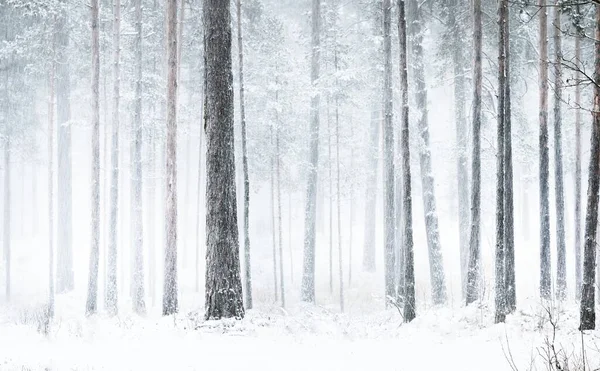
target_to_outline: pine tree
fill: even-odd
[[[207,213],[206,217],[207,233],[205,315],[206,319],[217,319],[233,317],[241,319],[244,315],[242,287],[240,272],[236,193],[234,149],[234,118],[232,62],[231,53],[231,26],[230,3],[219,0],[204,0],[204,29],[205,41],[204,45],[206,65],[206,121],[205,125],[207,144]]]

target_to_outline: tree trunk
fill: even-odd
[[[86,315],[96,314],[97,308],[98,275],[99,263],[100,221],[100,171],[99,116],[99,78],[100,70],[99,47],[99,32],[98,28],[99,18],[99,11],[98,0],[92,0],[91,5],[92,51],[92,158],[92,193],[91,197],[92,211],[91,215],[92,227],[92,242],[90,254],[89,267],[88,295],[86,309]]]
[[[142,191],[143,187],[142,158],[142,137],[143,133],[142,114],[142,62],[142,7],[141,0],[136,0],[135,5],[135,25],[136,29],[135,46],[134,44],[136,61],[135,72],[136,76],[135,89],[135,102],[133,130],[133,156],[132,183],[133,213],[132,217],[134,245],[133,299],[133,308],[136,313],[141,314],[145,313],[144,267],[143,232],[143,204]]]
[[[540,99],[539,114],[540,126],[539,139],[540,161],[539,165],[540,177],[540,283],[540,294],[542,299],[549,299],[551,291],[551,268],[549,202],[549,160],[548,137],[548,64],[547,17],[546,0],[539,0],[540,12],[540,73],[539,77],[540,89]]]
[[[57,253],[57,293],[64,293],[70,291],[74,288],[74,280],[72,246],[72,205],[71,154],[70,93],[70,67],[68,54],[69,44],[68,12],[66,11],[57,16],[57,98],[57,126],[58,134],[57,151],[58,159],[57,163],[58,179],[57,195],[58,199],[58,220],[62,221],[58,224]]]
[[[425,68],[422,42],[423,38],[422,16],[420,7],[415,0],[411,0],[413,19],[411,27],[414,60],[412,64],[414,71],[418,117],[418,127],[420,131],[421,142],[420,149],[420,161],[423,197],[430,267],[430,277],[432,288],[433,303],[437,305],[446,303],[446,288],[440,237],[439,232],[434,183],[430,146],[427,101],[427,91],[425,79]]]
[[[348,262],[348,285],[350,286],[352,283],[352,273],[353,245],[353,236],[354,214],[354,178],[350,177],[350,193],[349,208],[350,220],[349,231]],[[352,119],[350,121],[350,139],[351,143],[350,166],[349,170],[350,174],[354,174],[354,156],[355,156],[353,140],[354,140],[354,127]]]
[[[582,269],[581,226],[581,191],[582,187],[581,182],[582,175],[581,162],[581,111],[580,107],[581,103],[581,89],[580,84],[576,84],[575,89],[575,105],[576,109],[575,116],[576,163],[575,174],[575,226],[574,230],[575,236],[575,274],[576,296],[576,301],[581,299]],[[576,68],[581,68],[581,38],[578,34],[575,38],[575,50],[576,54],[575,58]]]
[[[304,264],[302,286],[302,300],[306,302],[315,302],[315,253],[316,235],[315,231],[316,213],[316,198],[317,194],[319,154],[318,150],[319,140],[319,113],[320,95],[316,92],[312,94],[311,103],[311,119],[309,135],[310,135],[310,163],[308,171],[307,192],[305,214],[304,253]],[[317,89],[317,81],[319,77],[320,41],[320,0],[312,0],[312,36],[311,45],[312,49],[311,66],[311,82],[313,89]]]
[[[277,187],[276,185],[277,199],[278,237],[279,245],[280,289],[281,303],[282,307],[285,307],[285,294],[284,275],[283,254],[282,231],[282,222],[281,199],[281,189],[280,185],[281,181],[280,172],[281,163],[280,158],[280,136],[279,119],[276,120],[277,125],[276,130],[276,179]],[[278,106],[278,99],[276,96],[276,103]]]
[[[117,231],[119,207],[119,118],[120,110],[119,106],[120,100],[120,36],[121,4],[120,0],[114,0],[113,5],[113,99],[112,121],[111,162],[110,170],[111,174],[110,205],[109,238],[107,260],[107,281],[105,297],[105,304],[107,312],[111,315],[116,315],[118,311],[117,259],[117,245],[118,231]]]
[[[556,293],[558,301],[566,299],[566,256],[564,198],[563,171],[562,158],[562,116],[561,112],[562,96],[562,57],[561,34],[561,19],[560,0],[557,0],[557,5],[554,10],[554,35],[555,55],[554,72],[555,76],[554,87],[555,96],[554,103],[554,146],[555,168],[555,188],[556,210],[557,240],[557,276]]]
[[[469,249],[469,181],[467,147],[467,123],[465,115],[465,76],[463,50],[463,41],[464,36],[460,27],[457,17],[459,10],[459,0],[453,0],[450,8],[449,19],[449,27],[453,36],[453,47],[452,58],[454,70],[454,97],[457,150],[457,165],[458,215],[459,237],[461,280],[462,298],[466,297],[467,276]]]
[[[293,253],[292,230],[292,211],[293,213],[292,204],[292,194],[290,189],[288,195],[288,237],[289,245],[288,243],[289,251],[289,256],[291,284],[295,283],[294,282],[294,272]]]
[[[10,187],[11,179],[11,168],[10,164],[11,150],[11,139],[10,128],[7,128],[4,149],[4,201],[3,236],[4,261],[5,263],[5,296],[7,301],[10,301],[11,291],[11,185]]]
[[[596,235],[598,223],[598,209],[600,181],[600,84],[600,7],[596,6],[595,56],[594,85],[594,98],[593,117],[591,139],[591,150],[588,181],[587,208],[586,216],[583,273],[582,295],[580,309],[580,330],[591,330],[595,329],[595,294],[594,290],[595,282],[596,244]]]
[[[506,96],[506,48],[505,38],[507,37],[505,25],[507,21],[508,5],[506,0],[501,0],[498,7],[499,42],[498,47],[499,51],[498,62],[498,91],[497,146],[497,172],[496,195],[496,240],[495,263],[495,323],[505,322],[506,312],[505,260],[505,231],[504,227],[505,195],[505,171],[504,160],[505,156],[504,147],[505,140]]]
[[[383,0],[383,16],[384,80],[383,92],[384,122],[383,130],[384,160],[385,167],[384,172],[385,195],[384,202],[384,254],[386,306],[389,299],[395,297],[395,242],[394,180],[394,146],[393,111],[392,76],[391,39],[391,0]]]
[[[166,155],[166,206],[165,210],[166,224],[166,241],[164,261],[163,315],[171,315],[178,311],[177,259],[177,83],[177,67],[178,63],[177,56],[177,0],[167,0],[167,52],[168,56],[167,77],[167,132]]]
[[[276,206],[275,174],[275,163],[276,159],[274,153],[271,156],[270,178],[271,204],[271,220],[272,248],[273,272],[273,278],[274,300],[275,304],[278,300],[278,296],[279,292],[278,288],[277,267],[277,229]],[[273,147],[275,146],[274,139],[273,131],[273,127],[271,125],[270,130],[270,140]]]
[[[247,141],[244,91],[243,47],[242,20],[241,4],[241,0],[237,0],[237,16],[239,63],[240,105],[242,140],[243,171],[244,183],[244,277],[244,281],[246,308],[251,309],[253,305],[252,300],[252,289],[251,272],[250,249],[249,226],[249,186],[249,176],[247,152]]]
[[[375,246],[376,238],[376,220],[377,198],[377,184],[379,165],[379,153],[380,119],[379,115],[380,113],[379,104],[373,104],[371,115],[371,124],[368,154],[368,159],[369,163],[366,183],[365,208],[365,224],[363,254],[363,269],[367,272],[375,272],[376,266],[376,262],[375,258],[376,252]]]
[[[244,315],[243,296],[240,269],[235,176],[233,79],[232,72],[230,3],[217,0],[204,0],[204,47],[207,64],[206,69],[207,120],[206,124],[207,144],[207,212],[206,221],[207,225],[206,284],[206,319],[217,319],[233,317],[241,319]]]
[[[509,24],[510,16],[510,9],[507,3],[503,25],[504,32],[505,74],[504,72],[505,83],[504,132],[504,190],[505,194],[504,207],[505,272],[504,284],[505,290],[505,313],[513,313],[516,309],[516,293],[515,270],[514,235],[514,203],[513,180],[512,141],[512,121],[511,98],[510,49],[510,28]]]
[[[469,238],[469,259],[467,277],[466,302],[467,305],[472,303],[479,298],[480,264],[480,228],[481,222],[480,218],[481,210],[481,117],[482,85],[482,19],[481,0],[474,0],[473,6],[474,30],[474,41],[473,45],[474,51],[473,88],[473,112],[472,117],[473,121],[472,130],[473,143],[472,146],[472,162],[471,211],[470,240]]]
[[[201,202],[202,167],[202,141],[204,129],[204,114],[202,114],[200,124],[198,154],[197,193],[196,218],[196,252],[195,256],[196,260],[195,265],[195,276],[196,291],[200,291],[200,268],[199,270],[201,245],[200,228]],[[204,89],[202,89],[201,100],[201,108],[200,112],[204,113],[205,105],[205,94]],[[247,309],[251,308],[248,303],[251,305],[251,301],[246,301]]]
[[[53,38],[52,43],[52,57],[49,75],[49,90],[48,113],[48,130],[47,134],[48,138],[48,249],[49,256],[48,263],[49,293],[48,314],[49,318],[54,318],[55,298],[54,269],[54,129],[55,107],[55,73],[56,69],[55,60],[55,41]]]
[[[340,180],[340,141],[339,98],[336,93],[335,102],[336,139],[336,177],[337,181],[336,183],[337,205],[337,228],[338,250],[339,287],[340,293],[339,297],[340,303],[340,311],[344,312],[344,300],[343,267],[342,237],[341,228],[341,203]],[[337,27],[334,25],[334,66],[336,75],[337,77],[338,69],[337,40]],[[336,76],[335,84],[336,91],[339,88],[339,84]],[[339,10],[336,7],[336,14]]]
[[[330,96],[327,96],[327,103],[326,111],[327,119],[327,133],[328,155],[327,159],[329,195],[328,199],[329,203],[328,207],[329,227],[328,231],[329,241],[329,284],[330,294],[333,294],[333,191],[332,168],[332,145],[331,140],[332,136],[331,132],[330,105]]]
[[[412,197],[410,155],[409,122],[408,85],[407,40],[406,9],[405,0],[398,0],[399,16],[398,26],[399,32],[399,44],[400,56],[399,60],[400,68],[400,78],[402,97],[402,109],[401,113],[402,117],[401,137],[402,171],[403,177],[402,181],[403,189],[403,230],[404,284],[403,290],[404,298],[403,316],[405,322],[410,322],[415,318],[416,312],[415,287],[414,262],[412,223]]]

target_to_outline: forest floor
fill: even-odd
[[[547,370],[547,356],[554,357],[553,344],[558,359],[568,358],[569,370],[582,370],[581,361],[586,360],[586,371],[600,368],[600,330],[582,335],[577,331],[578,313],[576,302],[565,303],[562,308],[544,308],[539,305],[522,304],[518,312],[507,317],[506,324],[493,325],[493,307],[482,303],[456,309],[442,308],[422,309],[413,323],[405,324],[396,309],[382,310],[368,314],[341,314],[332,306],[310,306],[294,302],[285,310],[277,306],[265,306],[249,311],[242,321],[203,321],[202,312],[188,311],[166,319],[153,312],[141,318],[130,313],[111,318],[101,314],[87,318],[82,315],[81,301],[63,299],[58,304],[56,318],[45,332],[42,310],[0,307],[0,370],[110,370],[155,370],[168,371],[191,370],[484,370]]]

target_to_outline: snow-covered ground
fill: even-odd
[[[286,310],[273,306],[250,310],[243,321],[204,322],[201,312],[183,312],[175,317],[164,318],[154,311],[143,318],[127,313],[111,319],[101,315],[84,318],[81,302],[64,296],[57,307],[57,316],[46,335],[40,328],[40,309],[0,308],[0,370],[174,370],[475,370],[511,370],[510,357],[519,370],[545,370],[546,339],[552,340],[553,330],[545,310],[537,304],[520,304],[521,310],[507,318],[507,324],[493,325],[493,308],[482,303],[465,308],[433,308],[421,310],[415,322],[405,325],[396,309],[382,310],[367,315],[341,314],[332,308],[295,303]],[[578,315],[576,302],[568,302],[563,307],[550,309],[557,326],[555,347],[560,359],[564,354],[575,364],[581,361],[581,345],[583,340],[588,370],[600,368],[600,331],[587,333],[582,337],[577,330]]]

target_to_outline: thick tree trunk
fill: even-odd
[[[551,291],[550,229],[549,210],[549,160],[548,137],[548,60],[547,23],[547,15],[546,0],[539,0],[540,12],[539,11],[540,23],[540,73],[539,77],[540,89],[540,94],[539,117],[540,122],[539,143],[540,157],[539,155],[540,189],[540,294],[542,299],[549,299]]]
[[[99,47],[99,32],[98,28],[99,18],[99,9],[98,0],[91,0],[92,57],[92,141],[91,145],[92,149],[92,179],[91,200],[92,210],[91,214],[92,230],[92,241],[90,253],[89,268],[88,295],[86,309],[86,314],[89,315],[96,313],[97,309],[99,256],[100,230],[100,171],[99,114],[99,78],[100,70]]]
[[[555,95],[554,100],[554,143],[555,175],[556,222],[557,232],[557,273],[556,294],[557,300],[562,300],[566,299],[566,255],[564,197],[562,154],[562,115],[561,111],[562,97],[562,57],[561,34],[561,12],[560,7],[561,1],[557,0],[554,12],[554,40],[555,52],[554,75],[555,75],[554,88]]]
[[[317,194],[319,154],[318,150],[319,140],[319,113],[320,97],[318,93],[314,92],[311,99],[311,119],[309,137],[310,135],[310,163],[308,171],[307,190],[305,214],[304,249],[304,264],[302,286],[302,300],[306,302],[315,302],[315,255],[316,235],[315,231],[316,213],[316,199]],[[312,38],[311,45],[312,49],[311,68],[311,82],[313,89],[317,88],[316,84],[319,77],[320,41],[320,0],[312,0]]]
[[[507,0],[501,0],[498,8],[499,42],[498,73],[498,91],[497,146],[497,171],[496,194],[496,240],[495,263],[495,323],[505,322],[506,312],[505,260],[505,231],[504,227],[505,197],[505,169],[504,162],[505,156],[504,147],[505,141],[506,95],[506,52],[505,45],[506,31],[505,24],[507,20],[508,7]]]
[[[512,121],[511,98],[510,49],[510,29],[509,25],[510,15],[510,9],[507,3],[506,7],[503,25],[504,33],[505,73],[504,72],[505,83],[504,134],[504,190],[505,194],[504,205],[504,229],[505,251],[505,276],[504,280],[505,294],[505,313],[511,313],[516,310],[515,258],[514,245],[514,203],[513,180],[512,141]]]
[[[241,319],[244,315],[242,286],[240,270],[235,173],[234,144],[234,122],[233,81],[232,71],[230,3],[219,0],[204,0],[204,30],[205,40],[204,47],[206,59],[206,99],[207,169],[207,215],[206,294],[205,319],[217,319],[233,317]]]
[[[384,223],[384,254],[386,306],[389,299],[395,297],[395,242],[394,180],[394,139],[393,116],[392,73],[391,40],[391,0],[383,0],[383,29],[384,71],[383,101],[384,113],[383,138],[384,152],[384,175],[385,193],[383,209]]]
[[[575,105],[576,109],[575,118],[575,138],[576,142],[575,146],[576,152],[575,177],[575,226],[574,230],[575,238],[575,274],[576,300],[581,300],[582,271],[581,224],[581,208],[582,188],[581,181],[582,175],[581,162],[581,111],[580,107],[581,103],[581,89],[580,84],[576,84],[575,89]],[[575,50],[576,54],[575,61],[577,68],[581,68],[581,38],[579,35],[575,37]]]
[[[241,0],[237,0],[237,16],[239,63],[240,105],[242,140],[243,171],[244,183],[244,287],[246,306],[247,309],[251,309],[253,305],[252,302],[252,289],[251,272],[250,249],[249,226],[249,176],[247,152],[247,141],[244,92],[243,45],[242,23]]]
[[[119,207],[119,132],[120,74],[120,24],[121,16],[120,12],[121,4],[120,0],[114,0],[113,5],[113,95],[112,122],[111,159],[110,174],[111,172],[110,206],[109,236],[107,258],[107,280],[105,298],[105,305],[107,312],[111,315],[115,315],[118,311],[117,259],[117,245],[118,231],[117,231]]]
[[[177,257],[177,129],[177,67],[178,63],[177,56],[177,0],[167,0],[167,53],[168,57],[167,66],[167,113],[166,172],[165,176],[166,184],[166,205],[165,209],[166,227],[166,245],[164,251],[163,315],[171,315],[178,311]]]
[[[424,30],[422,25],[423,19],[421,9],[416,0],[411,0],[412,12],[414,18],[411,24],[412,47],[414,60],[412,64],[415,84],[418,115],[418,126],[421,138],[420,151],[420,157],[421,177],[427,237],[433,304],[442,304],[446,302],[446,287],[436,205],[435,190],[430,146],[427,101],[427,91],[425,79],[425,73],[424,56],[422,43]]]
[[[472,303],[479,298],[480,264],[480,227],[481,223],[480,219],[481,209],[481,112],[482,90],[482,17],[481,0],[474,0],[473,5],[474,31],[474,41],[473,45],[474,51],[473,88],[472,141],[472,161],[471,210],[471,219],[469,245],[469,257],[467,277],[466,300],[467,305]]]
[[[142,85],[143,81],[142,68],[142,21],[142,0],[136,0],[135,5],[135,25],[136,29],[135,46],[134,44],[136,61],[135,70],[136,77],[135,88],[135,102],[133,130],[132,188],[133,208],[132,223],[134,246],[133,299],[133,308],[136,313],[141,314],[145,313],[144,265],[143,234],[143,204],[142,191],[143,187],[142,158],[142,138],[143,134],[142,115]]]
[[[402,97],[402,118],[401,142],[403,185],[403,239],[404,245],[403,249],[404,253],[404,305],[403,314],[405,322],[410,322],[415,318],[416,312],[415,289],[414,261],[413,242],[412,219],[412,197],[410,155],[409,122],[408,85],[407,41],[406,9],[405,0],[398,0],[399,16],[398,28],[399,30],[399,44],[400,56],[399,60],[400,68],[400,77]]]
[[[600,181],[600,84],[600,7],[596,6],[596,13],[595,49],[594,96],[593,117],[591,139],[591,150],[588,180],[587,206],[585,226],[585,239],[583,273],[582,295],[580,309],[580,330],[591,330],[595,329],[595,294],[594,290],[595,282],[596,246],[596,235],[598,224],[598,209]]]
[[[70,291],[74,288],[74,280],[72,248],[72,216],[71,151],[70,96],[70,67],[68,55],[69,41],[68,14],[65,12],[57,16],[57,25],[56,29],[57,37],[57,133],[58,138],[57,147],[58,185],[57,189],[58,205],[58,220],[62,221],[58,224],[57,247],[57,293],[64,293]]]

